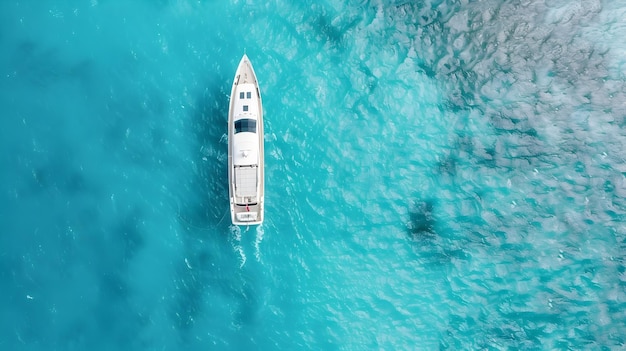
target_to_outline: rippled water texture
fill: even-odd
[[[626,5],[618,1],[298,1],[147,1],[93,0],[89,2],[49,1],[4,1],[0,3],[0,101],[2,127],[0,137],[0,348],[10,350],[298,350],[621,349],[626,341],[626,155]],[[266,222],[260,227],[234,227],[229,224],[226,176],[226,116],[232,75],[244,51],[250,56],[260,80],[265,110]]]

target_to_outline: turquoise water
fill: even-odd
[[[626,4],[620,1],[444,1],[224,1],[158,0],[0,1],[0,104],[1,112],[0,149],[0,350],[305,350],[622,349],[626,347],[626,49]],[[232,227],[228,221],[226,126],[228,97],[236,64],[246,51],[260,79],[265,108],[266,220],[261,227]]]

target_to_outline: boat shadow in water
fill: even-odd
[[[180,196],[179,219],[182,227],[189,231],[217,230],[225,233],[230,223],[228,213],[227,163],[227,140],[228,88],[228,79],[221,77],[208,82],[207,88],[199,93],[190,117],[191,153],[190,172],[192,176],[187,180],[188,184],[185,188],[185,196]]]
[[[170,307],[169,315],[177,329],[181,332],[184,339],[191,336],[196,328],[210,326],[210,329],[219,331],[223,334],[229,333],[229,328],[219,324],[227,320],[231,321],[227,325],[246,325],[255,323],[259,303],[256,294],[257,281],[254,274],[248,273],[249,268],[241,266],[239,253],[233,248],[234,237],[229,214],[228,184],[227,131],[230,85],[230,77],[217,76],[204,84],[207,88],[200,92],[189,117],[191,138],[190,143],[192,157],[189,163],[192,168],[190,172],[191,176],[179,197],[179,224],[183,232],[184,260],[180,260],[175,268],[177,296]],[[208,320],[206,316],[217,316]]]

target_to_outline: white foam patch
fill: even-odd
[[[229,227],[230,233],[230,241],[233,248],[235,252],[237,252],[240,256],[240,269],[245,265],[247,258],[244,251],[241,241],[242,235],[241,230],[238,226],[232,225]]]
[[[609,70],[612,75],[616,77],[623,77],[626,73],[626,43],[622,40],[626,35],[626,8],[618,2],[608,2],[603,5],[602,11],[598,14],[598,20],[592,22],[592,25],[585,28],[582,31],[583,36],[597,45],[603,51],[608,51],[609,55],[605,58],[610,62]]]
[[[258,225],[256,229],[255,244],[254,242],[255,252],[255,257],[258,262],[261,262],[260,247],[260,245],[264,237],[264,229],[262,225]]]

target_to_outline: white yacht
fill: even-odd
[[[248,57],[244,54],[237,69],[231,91],[228,124],[228,160],[229,192],[231,217],[233,225],[257,225],[262,223],[264,219],[264,152],[263,113],[261,97],[256,75]]]

